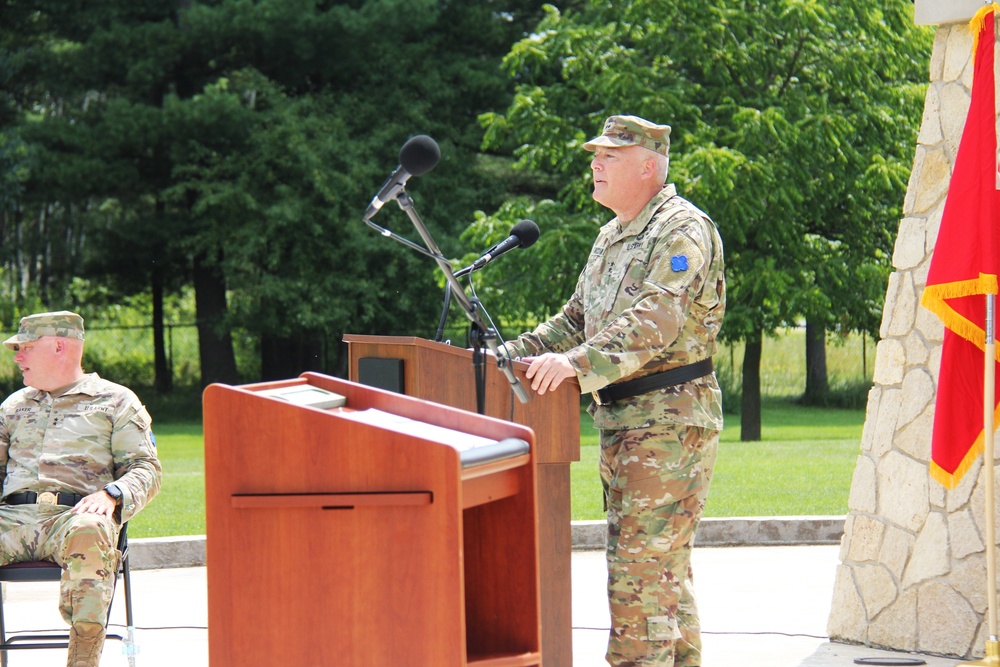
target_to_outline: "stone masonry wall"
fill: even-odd
[[[919,304],[943,211],[951,171],[970,102],[972,37],[965,22],[938,27],[933,50],[924,113],[893,259],[894,272],[889,280],[861,448],[853,478],[828,628],[831,639],[872,646],[970,658],[983,656],[987,629],[984,503],[981,457],[955,490],[948,491],[929,477],[930,443],[943,328],[939,320]]]

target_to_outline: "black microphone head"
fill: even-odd
[[[510,231],[510,236],[517,236],[520,240],[520,248],[527,248],[534,244],[538,239],[540,235],[540,230],[536,223],[528,219],[524,219],[515,224]]]
[[[420,176],[428,172],[436,166],[440,159],[440,147],[434,139],[426,135],[416,135],[408,140],[402,147],[399,153],[399,163],[411,176]]]

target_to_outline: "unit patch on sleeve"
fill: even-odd
[[[664,252],[664,259],[659,263],[661,267],[655,280],[659,283],[669,292],[676,295],[686,291],[704,263],[704,255],[700,248],[686,235],[681,234],[674,237]]]

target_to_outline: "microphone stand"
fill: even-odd
[[[473,365],[475,377],[477,412],[485,415],[485,397],[486,387],[485,364],[485,355],[484,350],[487,345],[486,341],[489,336],[495,337],[495,332],[491,329],[484,331],[477,323],[473,322],[470,327],[469,339],[473,354]],[[450,306],[452,284],[448,281],[445,286],[445,292],[443,308],[436,333],[435,342],[441,342]],[[478,298],[472,298],[470,301],[476,309],[484,308]],[[461,271],[454,275],[463,275]]]
[[[485,349],[491,330],[485,331],[474,321],[470,326],[470,341],[473,351],[473,365],[475,376],[477,410],[478,414],[485,414],[485,395],[486,387],[485,364]],[[478,308],[481,304],[476,299],[472,299],[473,305]]]
[[[445,293],[443,302],[443,306],[438,326],[435,337],[435,342],[442,342],[445,327],[450,307],[451,293],[451,283],[446,283],[445,288]]]
[[[462,308],[471,323],[471,334],[474,349],[473,362],[476,367],[477,409],[481,415],[485,412],[485,376],[483,372],[485,364],[483,348],[488,347],[497,360],[497,366],[506,376],[514,393],[521,403],[527,403],[529,399],[528,394],[512,370],[512,363],[505,351],[501,354],[497,341],[497,333],[483,321],[479,311],[481,305],[478,300],[470,299],[456,277],[449,263],[444,257],[414,208],[413,200],[405,191],[401,191],[396,198],[397,203],[410,219],[430,253],[424,252],[434,259],[444,274],[454,299]]]

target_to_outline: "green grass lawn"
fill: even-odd
[[[812,408],[779,402],[765,404],[762,413],[762,440],[758,442],[739,442],[739,416],[727,415],[705,515],[710,517],[753,516],[835,515],[846,514],[851,481],[860,446],[861,433],[864,421],[864,411]],[[598,436],[588,415],[584,414],[581,423],[581,460],[571,466],[572,520],[604,519],[598,465]]]
[[[811,408],[777,402],[764,405],[762,420],[762,442],[740,443],[738,416],[728,416],[705,516],[713,517],[742,516],[846,515],[850,483],[859,450],[864,411]],[[150,537],[205,534],[203,434],[200,422],[189,420],[159,422],[156,428],[159,455],[164,469],[164,484],[158,497],[129,524],[131,537]],[[581,412],[581,461],[571,464],[572,520],[604,519],[598,470],[598,436],[588,415]]]
[[[205,533],[204,445],[201,422],[155,424],[158,455],[164,470],[164,478],[160,493],[129,525],[129,537],[155,537],[185,535],[200,535]]]

